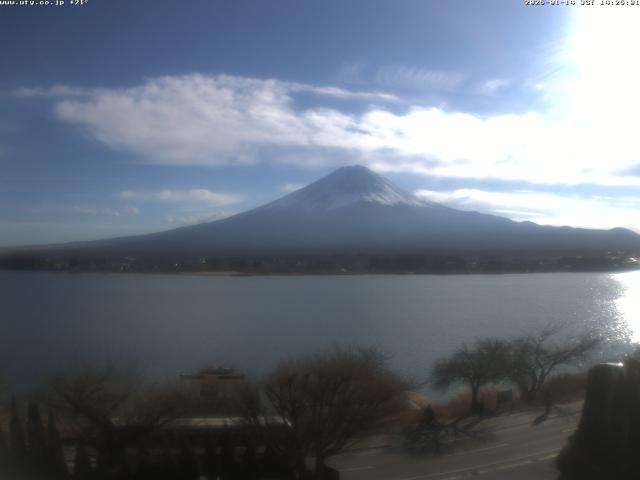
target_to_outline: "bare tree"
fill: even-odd
[[[113,367],[105,368],[88,368],[75,372],[55,376],[51,382],[50,405],[65,416],[66,421],[75,421],[86,439],[90,440],[98,448],[101,466],[106,472],[106,476],[122,466],[126,446],[151,433],[184,413],[188,403],[180,388],[171,385],[159,384],[145,384],[140,377],[130,369]]]
[[[247,408],[247,418],[251,425],[264,434],[265,439],[274,450],[287,456],[298,476],[304,475],[306,458],[315,457],[315,474],[320,477],[326,457],[339,453],[354,443],[358,438],[374,429],[382,421],[400,408],[399,402],[406,387],[404,382],[386,368],[386,358],[377,349],[335,348],[327,353],[299,357],[282,362],[266,380],[261,388],[248,397]]]
[[[583,360],[590,351],[599,343],[599,339],[589,334],[573,339],[561,339],[557,338],[562,327],[556,326],[546,326],[540,332],[517,338],[509,342],[509,356],[507,377],[515,383],[523,400],[528,403],[534,401],[549,375],[560,366],[574,364]]]
[[[454,384],[460,383],[465,384],[471,389],[471,413],[479,412],[480,403],[478,397],[480,388],[487,383],[501,380],[505,375],[505,366],[508,356],[508,348],[506,343],[502,340],[490,338],[476,341],[471,347],[464,343],[452,355],[437,362],[431,370],[431,381],[436,388],[445,390]]]

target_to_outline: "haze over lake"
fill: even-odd
[[[615,274],[595,273],[568,273],[505,275],[425,275],[212,277],[165,275],[34,273],[0,271],[0,287],[3,320],[0,324],[0,349],[6,372],[15,380],[30,382],[48,372],[80,364],[108,361],[136,361],[151,375],[173,376],[180,372],[215,365],[234,366],[256,375],[264,372],[286,355],[319,350],[336,343],[376,345],[393,354],[392,367],[407,375],[423,380],[431,363],[463,342],[487,335],[513,336],[550,323],[566,323],[568,333],[596,329],[611,339],[632,339],[640,335],[640,324],[633,324],[640,283],[640,272]]]

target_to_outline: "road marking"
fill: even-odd
[[[363,456],[370,455],[381,454],[379,453],[384,452],[384,448],[378,448],[367,451],[359,452],[355,453],[355,455]]]
[[[525,461],[500,466],[492,469],[480,470],[472,470],[461,475],[457,475],[452,477],[445,477],[438,480],[461,480],[467,478],[471,476],[479,476],[490,473],[498,471],[503,471],[528,465],[535,463],[552,459],[558,455],[556,453],[542,457],[539,457]]]
[[[486,473],[497,471],[501,471],[519,467],[535,463],[552,459],[556,457],[557,453],[545,456],[533,458],[528,460],[510,464],[500,466],[492,469],[482,470],[478,470],[478,475],[482,475]],[[441,480],[447,480],[446,478]]]
[[[527,422],[527,423],[518,424],[501,427],[499,427],[492,429],[490,427],[490,430],[496,432],[500,432],[514,430],[526,428],[530,428],[532,427],[532,423],[531,422]]]
[[[472,466],[448,471],[403,478],[398,480],[417,480],[441,477],[439,480],[455,480],[467,477],[472,475],[474,476],[487,473],[493,471],[509,469],[553,458],[557,455],[557,450],[552,451],[538,452],[524,456],[512,458],[507,460]],[[517,462],[511,463],[504,464],[504,462]]]
[[[446,455],[445,454],[446,457],[463,455],[476,453],[503,447],[509,445],[506,443],[501,443],[503,444],[498,444],[493,446],[476,449],[463,451],[458,452]]]
[[[373,466],[363,466],[359,467],[353,467],[344,469],[340,469],[340,472],[352,472],[357,471],[366,470],[374,468]]]
[[[548,425],[557,421],[563,421],[580,414],[582,412],[574,412],[563,415],[555,415],[548,418],[543,422],[535,426],[533,423],[535,419],[522,423],[513,423],[501,426],[495,427],[491,430],[496,431],[502,431],[511,430],[529,427],[536,427],[540,425]],[[488,428],[491,428],[490,424]]]

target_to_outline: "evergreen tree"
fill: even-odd
[[[175,462],[173,456],[169,447],[166,447],[163,453],[155,476],[156,480],[178,480],[178,473]]]
[[[9,455],[9,450],[8,445],[6,441],[4,433],[0,425],[0,463],[7,460]]]
[[[97,478],[102,479],[109,479],[111,473],[108,466],[108,462],[105,461],[105,457],[104,448],[99,445],[96,449],[96,454],[94,474]]]
[[[197,480],[199,473],[198,462],[195,453],[188,440],[189,439],[185,439],[181,449],[178,463],[179,465],[179,476],[180,480]]]
[[[203,464],[203,473],[205,477],[209,480],[216,480],[220,473],[220,463],[218,458],[217,447],[214,437],[211,435],[207,438],[207,442],[205,448]]]
[[[5,434],[0,427],[0,478],[10,478],[8,472],[10,460],[10,454],[7,442],[6,443]]]
[[[27,450],[24,431],[19,411],[19,406],[17,401],[14,396],[11,402],[10,425],[10,443],[11,455],[14,462],[19,465],[26,465]]]
[[[243,463],[242,467],[243,473],[243,478],[247,480],[253,480],[257,478],[258,474],[258,468],[256,454],[256,447],[254,441],[248,438],[247,446],[242,458]]]
[[[136,460],[136,471],[134,477],[135,480],[155,480],[155,474],[151,457],[149,451],[144,448],[139,448]]]
[[[34,403],[29,403],[27,411],[27,429],[28,451],[29,462],[32,469],[37,472],[46,472],[46,455],[47,451],[46,446],[46,437],[43,423],[38,406]]]
[[[74,480],[91,480],[93,477],[93,470],[91,464],[91,460],[83,444],[77,444],[76,450],[74,472],[73,476]]]
[[[276,455],[273,448],[269,445],[267,445],[263,454],[262,459],[262,466],[263,474],[268,476],[272,476],[278,472],[278,468]]]
[[[53,412],[49,410],[47,426],[47,436],[46,449],[48,469],[52,479],[66,479],[68,476],[68,471],[64,455],[64,450]]]
[[[125,447],[117,441],[111,444],[99,443],[96,447],[96,452],[95,473],[98,478],[108,480],[114,480],[127,479],[129,474],[129,464]]]
[[[232,472],[234,467],[235,454],[235,450],[231,433],[226,425],[222,433],[221,444],[221,456],[220,461],[222,478],[230,478]]]

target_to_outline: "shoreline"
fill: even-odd
[[[190,272],[177,272],[173,273],[173,274],[177,275],[192,276],[215,277],[235,277],[254,276],[256,275],[237,271],[198,271]],[[172,271],[167,273],[172,274]],[[127,273],[126,271],[122,273]]]
[[[636,272],[640,271],[640,265],[633,268],[591,269],[557,270],[539,270],[529,271],[515,270],[494,272],[474,270],[468,271],[434,272],[423,271],[355,272],[246,272],[230,270],[218,271],[126,271],[104,270],[76,270],[54,269],[20,269],[0,268],[0,272],[47,273],[122,275],[157,275],[228,278],[253,277],[283,277],[322,276],[345,277],[368,276],[465,276],[488,275],[492,276],[513,275],[558,274],[592,274],[596,273],[607,274],[616,274]]]

